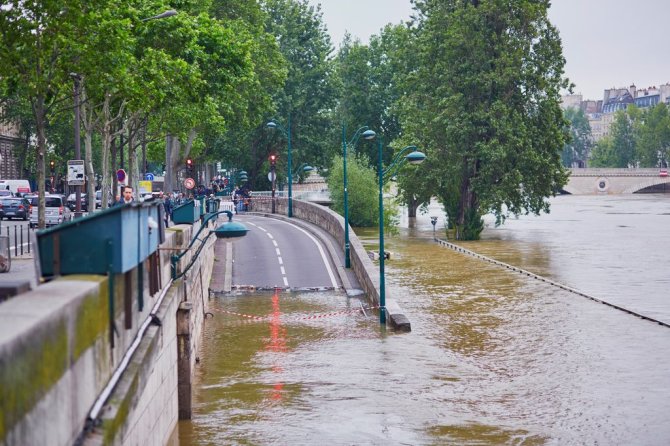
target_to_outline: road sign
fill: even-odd
[[[150,181],[154,181],[154,174],[152,173],[145,173],[145,180]]]
[[[274,182],[276,178],[276,173],[272,171],[268,173],[268,179],[270,182]]]
[[[152,181],[148,181],[144,180],[146,181],[139,181],[139,191],[140,195],[144,195],[149,194],[152,192]]]
[[[189,189],[189,190],[194,188],[195,186],[195,181],[191,178],[186,178],[183,183],[186,188]]]
[[[68,185],[73,186],[81,186],[85,184],[85,177],[84,160],[68,160]]]
[[[120,169],[116,171],[117,181],[122,183],[125,182],[126,177],[126,173],[125,170],[121,169]]]

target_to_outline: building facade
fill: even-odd
[[[22,178],[19,166],[18,157],[16,156],[17,150],[16,148],[23,142],[19,137],[18,127],[16,125],[4,123],[0,121],[0,179],[20,179]]]

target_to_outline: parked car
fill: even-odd
[[[12,197],[14,196],[13,192],[10,191],[12,190],[6,189],[0,189],[0,198]]]
[[[15,218],[26,220],[28,219],[30,210],[30,201],[24,198],[17,197],[13,198],[4,198],[0,199],[0,220],[5,218],[9,220]]]
[[[45,196],[45,222],[47,226],[53,226],[72,219],[72,214],[69,208],[65,204],[65,200],[63,196],[50,194]],[[36,227],[38,224],[38,197],[33,197],[31,201],[30,223],[30,227]]]
[[[73,193],[73,194],[68,195],[66,203],[68,208],[73,212],[76,210],[76,194]],[[88,202],[86,198],[86,194],[82,192],[80,197],[81,203],[81,211],[86,212],[88,209]]]

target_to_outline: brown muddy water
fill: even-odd
[[[434,244],[430,215],[438,215],[437,235],[444,220],[434,206],[410,230],[402,217],[400,233],[385,240],[392,257],[386,264],[387,293],[398,301],[412,322],[412,333],[396,334],[379,326],[377,315],[358,311],[366,303],[337,292],[236,295],[212,300],[213,317],[207,320],[204,346],[199,355],[192,421],[180,422],[175,437],[181,445],[595,445],[670,445],[670,329],[506,269]],[[462,244],[469,249],[544,276],[664,322],[670,322],[669,277],[670,198],[666,194],[622,197],[556,197],[549,215],[511,219],[502,227],[487,226],[481,241]],[[376,232],[355,230],[371,249],[377,248]]]

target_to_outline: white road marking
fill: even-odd
[[[278,247],[278,245],[276,241],[277,240],[273,240],[273,245],[276,247]]]
[[[301,231],[311,239],[317,247],[326,268],[331,281],[332,286],[336,289],[338,288],[336,280],[327,257],[320,243],[309,233],[305,230],[291,223],[285,222],[285,223],[290,225]]]
[[[282,257],[278,257],[279,264],[282,265],[283,265],[283,261]]]

